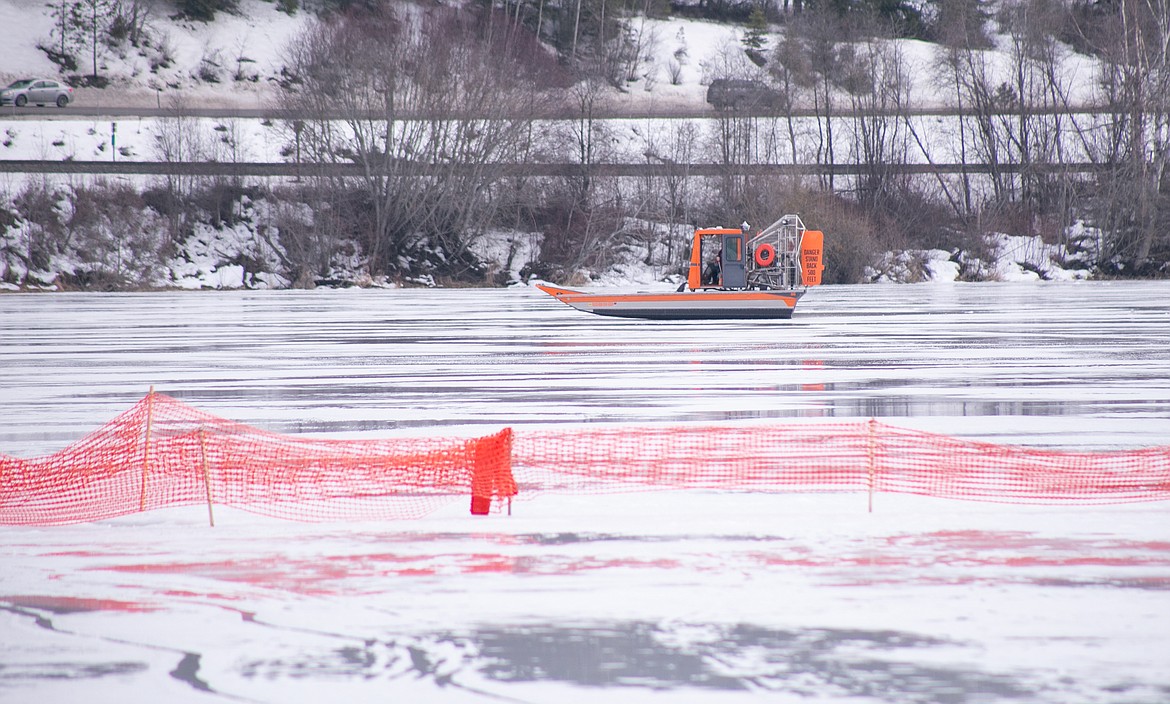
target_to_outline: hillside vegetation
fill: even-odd
[[[827,233],[827,281],[912,280],[946,269],[963,279],[995,278],[1005,236],[1034,238],[1049,261],[1026,265],[1042,278],[1051,267],[1082,268],[1096,276],[1170,275],[1170,237],[1164,179],[1170,133],[1170,8],[1164,3],[922,1],[544,0],[426,3],[361,0],[181,0],[63,0],[46,6],[41,51],[76,85],[112,92],[131,83],[253,85],[293,118],[279,124],[288,160],[304,167],[296,180],[171,176],[142,187],[104,181],[29,179],[9,189],[0,219],[0,278],[10,285],[119,288],[179,285],[309,286],[330,283],[500,284],[534,276],[565,282],[641,265],[660,278],[679,273],[688,230],[707,223],[766,223],[790,211]],[[205,55],[194,65],[178,66],[161,26],[207,27],[253,13],[297,18],[299,32],[266,61]],[[158,128],[156,158],[171,161],[221,160],[232,135],[208,133],[179,109]],[[632,138],[602,112],[667,95],[711,117],[655,121]],[[936,162],[925,130],[948,130],[947,169],[908,169]],[[642,177],[607,177],[604,165],[630,159],[661,167]],[[572,166],[561,176],[529,176],[515,166],[543,161]],[[701,101],[714,81],[744,87],[712,108]],[[960,112],[942,127],[914,116],[927,106]],[[752,173],[761,164],[802,165],[804,174]],[[361,166],[357,178],[312,167],[341,163]],[[714,163],[718,175],[695,176],[687,166]],[[118,71],[151,57],[142,76]],[[240,274],[209,280],[206,265]],[[697,37],[728,36],[716,46],[696,46]],[[560,119],[541,119],[555,105]]]

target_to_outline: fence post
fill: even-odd
[[[151,436],[153,412],[153,397],[155,393],[153,384],[149,390],[147,398],[147,415],[144,442],[144,446],[142,472],[142,479],[140,499],[140,511],[145,511],[146,502],[147,478],[149,467],[150,444]]]
[[[214,522],[212,498],[209,477],[209,465],[207,456],[206,441],[206,433],[204,428],[200,428],[199,433],[202,469],[205,486],[210,526],[214,528]]]
[[[868,512],[872,514],[873,508],[876,478],[876,440],[877,424],[876,419],[872,418],[868,422],[868,446],[867,450],[868,460]]]

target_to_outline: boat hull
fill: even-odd
[[[636,293],[630,294],[588,293],[541,284],[537,287],[575,309],[604,316],[661,320],[718,319],[790,319],[803,290],[777,291],[753,290],[710,290],[668,293]]]

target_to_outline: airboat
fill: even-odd
[[[604,316],[666,320],[707,319],[786,319],[791,317],[798,302],[809,286],[820,285],[823,268],[823,232],[808,230],[797,215],[789,214],[755,234],[746,223],[739,228],[708,228],[694,230],[687,279],[673,292],[624,293],[614,292],[584,292],[546,284],[537,284],[538,288],[575,309]]]

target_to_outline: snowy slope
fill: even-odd
[[[140,106],[200,106],[262,108],[272,103],[284,51],[312,19],[305,11],[290,16],[264,0],[241,0],[241,14],[220,13],[214,23],[179,21],[158,10],[149,23],[152,45],[121,55],[106,54],[100,71],[113,81],[108,89],[77,89],[79,105]],[[621,90],[611,89],[606,99],[610,107],[638,112],[706,108],[706,88],[712,77],[729,70],[762,77],[762,71],[747,61],[742,50],[743,27],[677,17],[664,19],[634,19],[630,26],[642,48],[640,61]],[[14,160],[155,160],[160,118],[109,119],[60,114],[56,109],[43,109],[44,119],[23,119],[0,123],[0,158]],[[55,67],[37,46],[51,41],[53,19],[47,4],[0,0],[0,22],[27,29],[0,52],[0,83],[28,75],[58,75]],[[198,119],[197,129],[214,143],[230,139],[232,151],[215,157],[224,160],[280,162],[289,137],[278,126],[255,120]],[[1000,260],[979,264],[978,269],[993,279],[1083,278],[1088,272],[1058,270],[1051,262],[1064,256],[1026,238],[1000,237]],[[886,261],[877,262],[867,278],[874,281],[954,280],[961,275],[949,252],[892,252]],[[219,235],[220,246],[206,246],[208,257],[187,254],[190,261],[167,285],[222,288],[243,285],[234,271],[225,279],[212,251],[235,252],[248,249],[240,242],[255,239],[252,234],[230,232]],[[662,148],[660,136],[669,132],[662,119],[610,120],[607,127],[616,159],[639,162],[645,152]],[[897,44],[910,68],[914,104],[924,108],[946,101],[934,87],[934,46],[917,40]],[[1065,67],[1077,101],[1092,100],[1094,67],[1091,61],[1068,54]],[[661,280],[663,271],[634,271],[627,267],[618,273],[622,282],[648,283]],[[22,173],[0,176],[0,191],[17,192],[26,180]],[[483,250],[503,249],[516,233],[502,233],[484,244]],[[987,54],[994,67],[1007,68],[1007,45]],[[934,129],[944,150],[949,141],[944,129]],[[172,59],[168,66],[152,68],[164,54]],[[512,268],[517,271],[527,260],[515,259]],[[695,120],[701,133],[710,120]]]
[[[240,14],[219,13],[213,23],[177,20],[157,8],[149,24],[152,45],[120,54],[109,52],[100,60],[100,73],[113,81],[113,87],[104,90],[80,89],[77,100],[88,105],[154,105],[175,99],[219,106],[262,107],[273,93],[273,79],[279,75],[285,49],[312,18],[303,11],[291,16],[278,10],[276,3],[259,0],[240,0]],[[613,106],[637,110],[705,106],[705,89],[712,76],[733,63],[738,71],[763,73],[747,62],[742,49],[743,26],[674,17],[663,19],[634,18],[629,27],[641,47],[641,59],[622,91],[612,90],[608,100]],[[53,21],[48,5],[20,0],[0,0],[0,20],[4,26],[25,28],[0,51],[0,80],[5,84],[25,75],[59,75],[58,69],[36,45],[51,44]],[[934,66],[935,45],[919,41],[905,40],[896,42],[908,69],[913,104],[923,107],[944,105],[948,98],[937,89]],[[1096,65],[1094,60],[1063,50],[1063,76],[1071,91],[1074,104],[1092,102],[1095,96]],[[1008,74],[1010,50],[1008,39],[999,37],[997,48],[985,53],[990,71]],[[168,66],[152,69],[163,55],[172,58]],[[87,74],[92,67],[84,62],[76,73]],[[775,33],[767,41],[775,43]]]
[[[78,89],[76,101],[86,105],[155,105],[177,99],[196,104],[211,103],[220,106],[263,107],[271,93],[271,79],[279,74],[282,53],[310,17],[304,12],[291,16],[278,10],[275,3],[258,0],[240,0],[240,15],[219,13],[215,22],[207,23],[172,19],[167,12],[157,8],[148,25],[153,40],[151,45],[117,54],[109,52],[99,58],[99,72],[113,82],[108,89]],[[29,75],[60,76],[60,71],[36,45],[52,43],[53,18],[46,4],[12,0],[0,0],[0,21],[7,27],[24,28],[0,53],[0,79],[4,84]],[[83,59],[77,73],[89,74],[93,67]],[[172,58],[168,66],[151,69],[165,56]],[[217,75],[216,84],[199,77]]]

